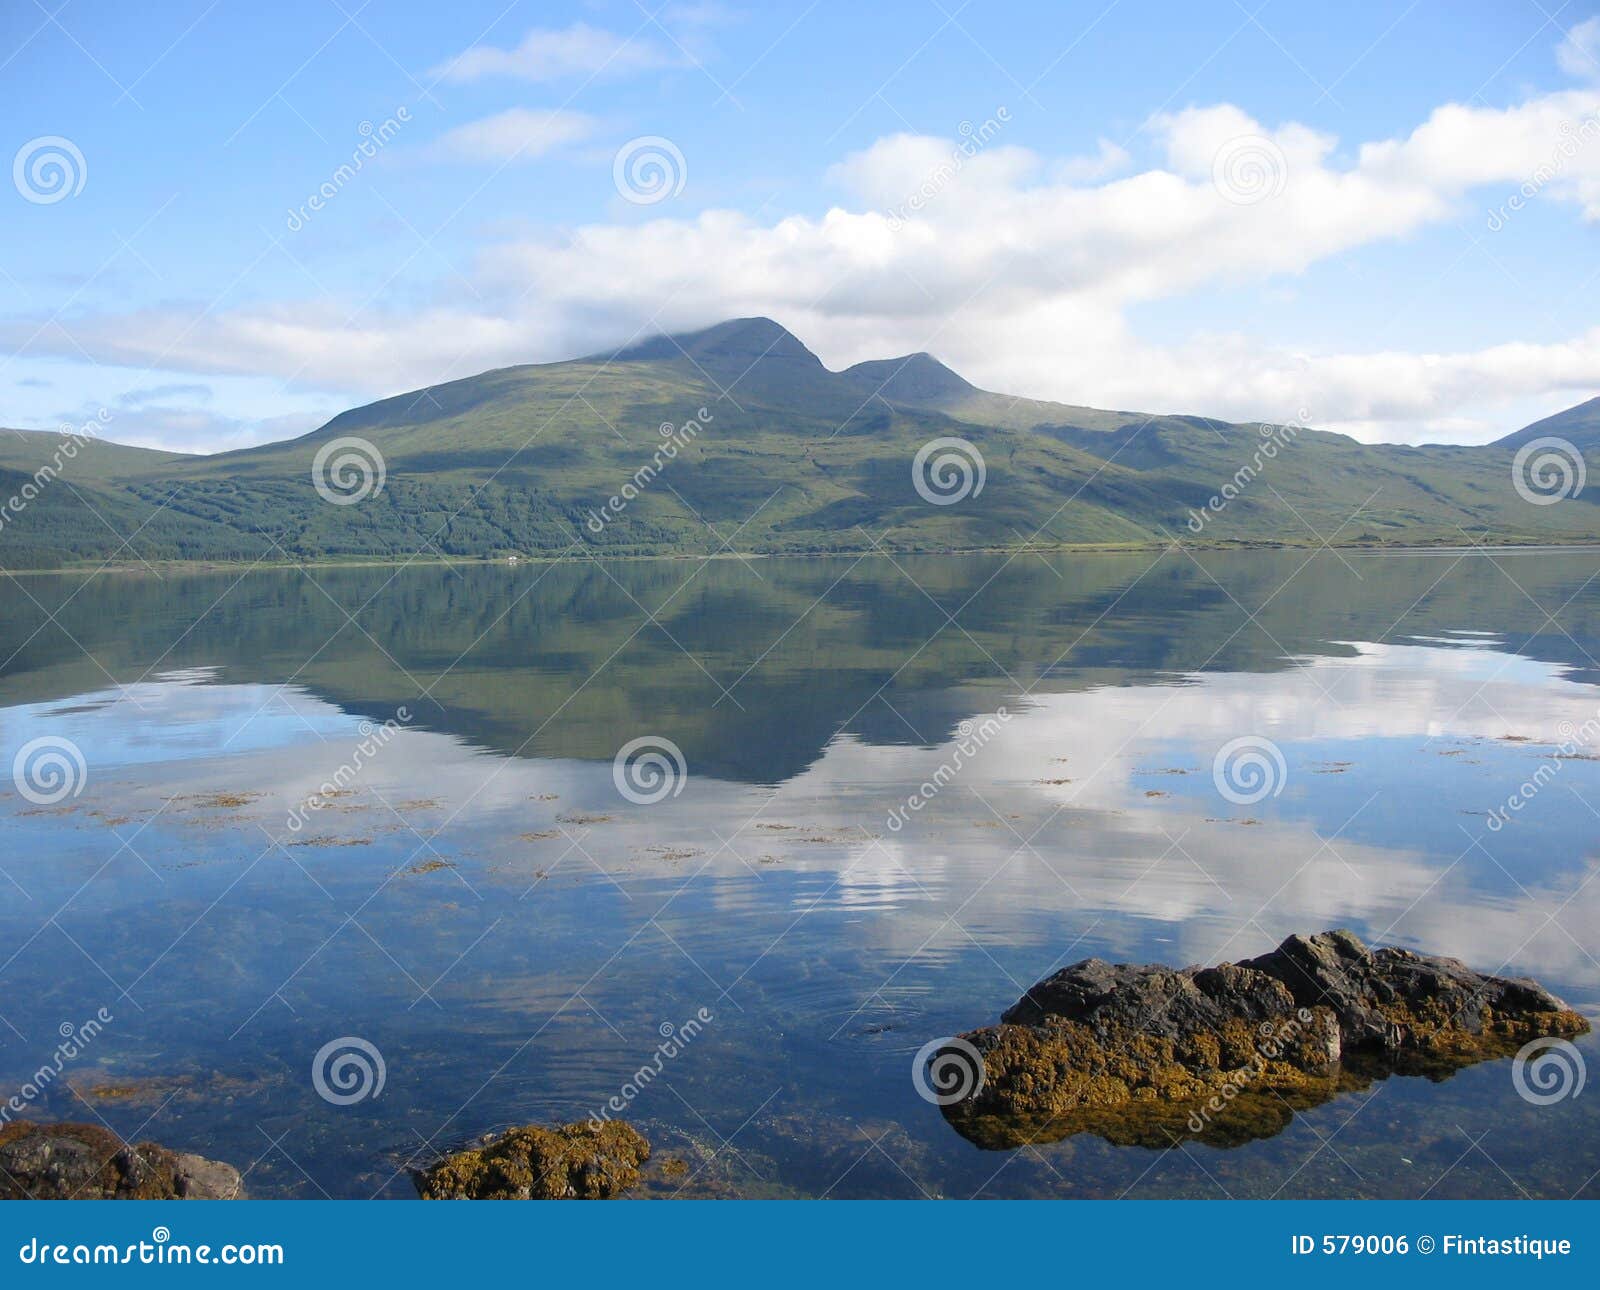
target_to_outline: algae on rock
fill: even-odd
[[[1116,1143],[1164,1147],[1192,1139],[1223,1147],[1277,1134],[1300,1111],[1395,1073],[1443,1079],[1469,1064],[1512,1054],[1529,1039],[1585,1033],[1589,1023],[1535,982],[1480,975],[1458,961],[1389,948],[1371,951],[1348,930],[1288,938],[1272,954],[1211,968],[1113,965],[1094,958],[1066,967],[1034,986],[995,1025],[961,1036],[983,1057],[984,1079],[971,1097],[942,1108],[952,1126],[979,1146],[1000,1149],[1092,1132]]]
[[[640,1182],[639,1166],[650,1158],[649,1142],[628,1124],[612,1120],[601,1124],[582,1122],[552,1128],[532,1125],[515,1128],[475,1146],[448,1156],[414,1176],[422,1199],[609,1199],[623,1194]]]

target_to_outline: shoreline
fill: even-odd
[[[363,557],[351,559],[261,560],[141,560],[75,564],[44,568],[7,568],[0,564],[0,577],[136,575],[172,573],[215,573],[325,569],[501,566],[578,564],[591,562],[626,563],[661,561],[736,561],[787,559],[853,559],[901,557],[1033,554],[1126,555],[1172,548],[1206,552],[1331,551],[1361,555],[1436,555],[1484,552],[1600,552],[1600,538],[1567,543],[1538,540],[1496,540],[1464,545],[1458,542],[1352,543],[1253,541],[1019,544],[981,547],[821,549],[778,551],[659,552],[655,553],[559,555],[520,554],[515,557]]]

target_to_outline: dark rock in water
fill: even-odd
[[[1064,968],[1036,985],[993,1026],[959,1037],[983,1058],[983,1081],[969,1098],[943,1106],[947,1120],[978,1146],[1005,1148],[1092,1131],[1116,1143],[1166,1147],[1190,1139],[1231,1146],[1277,1133],[1301,1110],[1396,1072],[1441,1079],[1472,1063],[1513,1053],[1531,1038],[1584,1034],[1589,1024],[1534,982],[1479,975],[1457,961],[1392,949],[1370,950],[1346,930],[1308,937],[1295,936],[1262,958],[1210,968],[1114,965],[1093,958]]]
[[[1184,1132],[1192,1109],[1218,1097],[1216,1112],[1233,1112],[1209,1137],[1233,1138],[1239,1112],[1234,1103],[1248,1091],[1254,1111],[1273,1117],[1275,1133],[1290,1118],[1273,1094],[1330,1097],[1339,1087],[1340,1034],[1336,1018],[1327,1007],[1299,1008],[1287,987],[1268,975],[1231,965],[1179,971],[1090,960],[1062,970],[1037,986],[1004,1015],[1003,1024],[962,1036],[982,1055],[985,1079],[973,1098],[943,1108],[954,1125],[980,1145],[1002,1147],[1093,1130],[1118,1143],[1166,1145],[1175,1138],[1202,1136],[1211,1123],[1202,1117],[1201,1132]]]
[[[105,1128],[96,1125],[69,1123],[40,1125],[20,1121],[0,1128],[0,1199],[236,1199],[244,1196],[241,1175],[232,1166],[185,1153],[176,1153],[149,1141],[129,1147]]]
[[[585,1122],[556,1127],[524,1126],[487,1139],[475,1147],[450,1155],[414,1176],[422,1199],[609,1199],[620,1195],[639,1183],[639,1168],[650,1156],[650,1143],[628,1124],[610,1121],[600,1124]]]
[[[1288,937],[1274,952],[1240,964],[1281,980],[1301,1006],[1327,1005],[1337,1014],[1347,1062],[1376,1059],[1387,1073],[1448,1074],[1472,1062],[1507,1054],[1535,1037],[1583,1034],[1589,1025],[1558,998],[1531,980],[1480,975],[1455,958],[1424,956],[1399,948],[1369,949],[1349,931],[1334,931],[1315,936]]]

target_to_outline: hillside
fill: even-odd
[[[77,436],[70,454],[63,451],[63,459],[71,461],[70,474],[81,482],[111,483],[129,474],[161,470],[188,459],[187,455],[119,444],[76,428]],[[0,429],[0,470],[11,470],[31,474],[46,462],[51,461],[56,450],[68,437],[68,430],[54,431]]]
[[[0,530],[0,562],[11,569],[113,559],[257,559],[679,553],[971,549],[1022,544],[1150,544],[1170,539],[1297,543],[1573,542],[1600,539],[1599,489],[1555,506],[1532,506],[1510,484],[1515,447],[1539,431],[1600,449],[1600,399],[1479,448],[1372,446],[1324,432],[1074,407],[980,391],[927,353],[871,362],[833,373],[796,337],[769,319],[745,319],[571,361],[505,368],[388,398],[344,413],[302,439],[196,458],[97,443]],[[936,438],[965,439],[983,457],[984,487],[952,505],[932,505],[914,487],[913,464],[921,447]],[[312,484],[318,453],[354,436],[381,455],[385,486],[354,505],[330,505]],[[59,435],[0,432],[0,495],[13,495],[49,457]],[[1194,515],[1238,479],[1239,494],[1196,529]]]
[[[1499,445],[1515,449],[1540,437],[1560,437],[1574,444],[1586,453],[1600,450],[1600,397],[1596,397],[1574,407],[1539,421],[1499,441]]]

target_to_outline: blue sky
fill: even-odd
[[[1479,442],[1600,392],[1600,329],[1591,309],[1600,262],[1600,4],[1513,0],[1315,6],[1276,2],[1027,4],[484,3],[186,0],[139,6],[81,0],[11,0],[0,14],[0,160],[13,159],[12,185],[0,185],[0,424],[44,428],[108,412],[107,437],[203,452],[303,432],[350,404],[512,362],[553,360],[738,314],[771,313],[833,365],[927,348],[988,388],[1079,403],[1325,425],[1369,438]],[[662,199],[629,187],[625,148],[665,158]]]

